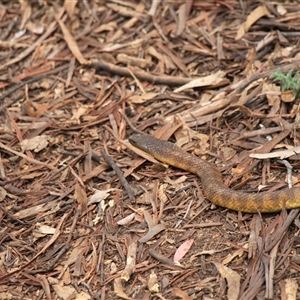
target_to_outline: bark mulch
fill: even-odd
[[[300,259],[299,252],[299,209],[273,214],[245,214],[214,206],[202,195],[200,182],[196,175],[160,164],[129,144],[127,139],[132,133],[141,131],[163,139],[169,139],[185,150],[218,166],[223,175],[225,184],[232,188],[253,192],[276,190],[299,181],[299,89],[300,36],[299,1],[202,0],[180,1],[97,0],[85,1],[3,1],[0,5],[0,132],[0,239],[0,299],[284,299],[300,299],[299,284]]]

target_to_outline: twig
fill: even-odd
[[[130,278],[132,274],[133,273],[135,272],[136,264],[136,263],[137,243],[133,241],[129,244],[127,254],[126,265],[121,275],[121,279],[127,282]]]
[[[274,297],[274,281],[275,265],[278,251],[279,243],[280,243],[278,240],[278,242],[273,248],[270,252],[270,254],[268,258],[268,263],[269,267],[268,268],[269,272],[265,274],[266,282],[266,293],[265,295],[266,299],[273,299]]]
[[[282,226],[277,232],[276,236],[272,242],[266,247],[265,251],[267,252],[271,250],[278,242],[278,241],[282,239],[283,235],[285,234],[287,229],[297,216],[299,214],[300,210],[299,208],[298,208],[290,211]]]
[[[0,282],[23,270],[27,267],[33,262],[53,244],[57,239],[61,233],[61,228],[66,219],[70,214],[70,212],[64,214],[56,228],[55,232],[51,238],[45,245],[31,260],[26,263],[21,267],[15,270],[0,277]]]
[[[285,160],[276,160],[280,163],[284,165],[285,165],[285,166],[287,170],[287,177],[288,187],[291,189],[293,185],[292,178],[292,171],[293,167],[292,166],[288,161],[284,159]]]
[[[55,21],[53,21],[48,27],[44,34],[38,39],[30,46],[27,48],[16,57],[8,61],[1,66],[0,65],[0,70],[7,68],[7,67],[16,63],[20,61],[26,57],[32,52],[36,50],[42,43],[46,38],[47,38],[56,30],[57,26],[57,22]],[[64,9],[61,9],[60,14],[59,12],[59,17],[64,13]]]
[[[170,259],[164,255],[160,253],[153,249],[149,249],[149,253],[153,258],[162,263],[167,265],[174,266],[174,261]]]
[[[79,93],[88,99],[92,101],[96,100],[95,99],[95,96],[90,94],[91,93],[86,92],[84,88],[80,83],[78,79],[75,77],[73,77],[73,82],[77,88]]]
[[[187,83],[191,81],[192,79],[193,78],[176,77],[165,75],[161,75],[157,76],[149,73],[142,70],[130,70],[126,67],[127,68],[117,66],[114,64],[109,63],[102,60],[97,60],[99,61],[93,62],[91,63],[91,67],[95,68],[98,72],[99,71],[103,70],[117,75],[129,77],[132,77],[131,72],[135,75],[138,79],[150,82],[153,84],[162,84],[171,86],[178,85],[182,85]]]
[[[130,200],[134,200],[135,198],[135,197],[127,181],[123,175],[122,171],[120,169],[107,153],[105,151],[101,151],[101,153],[104,159],[112,168],[115,171],[127,193]]]
[[[54,171],[57,171],[57,168],[49,164],[41,162],[35,159],[31,158],[24,154],[16,151],[12,149],[0,142],[0,148],[5,149],[5,150],[18,156],[23,158],[29,162],[39,165],[45,166],[46,167]]]
[[[15,85],[10,88],[0,96],[0,101],[4,100],[7,97],[11,94],[14,93],[21,88],[26,85],[34,82],[44,78],[49,75],[55,74],[67,68],[69,66],[65,65],[63,65],[61,66],[49,71],[30,78],[19,83]],[[6,103],[0,106],[0,112],[11,105],[19,99],[17,98],[13,98]]]
[[[120,112],[126,121],[129,127],[135,132],[140,134],[144,134],[145,133],[135,127],[125,113],[124,113],[120,111]]]

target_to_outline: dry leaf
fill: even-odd
[[[111,9],[119,13],[121,14],[119,15],[129,16],[138,18],[142,18],[144,15],[136,10],[137,6],[133,9],[129,7],[128,8],[124,6],[108,2],[108,3],[105,4]]]
[[[268,102],[269,106],[273,106],[275,104],[279,104],[280,102],[280,97],[281,93],[280,91],[280,87],[276,85],[271,83],[263,82],[262,90],[262,94],[265,94],[268,100]]]
[[[287,90],[283,92],[282,91],[281,97],[282,101],[288,103],[295,101],[296,97],[291,90]]]
[[[10,292],[0,292],[0,299],[10,300],[14,299],[13,293],[12,295]]]
[[[130,300],[133,298],[128,297],[125,293],[123,289],[122,281],[120,277],[119,277],[114,280],[114,292],[118,298],[119,297],[123,299]]]
[[[37,228],[33,231],[38,232],[44,235],[49,234],[54,234],[56,229],[52,227],[45,225],[39,224],[41,223],[37,223],[36,226]]]
[[[58,297],[65,300],[70,299],[75,299],[76,291],[76,289],[72,286],[67,286],[56,284],[55,284],[51,286]]]
[[[57,22],[58,22],[61,29],[63,33],[64,37],[69,49],[76,58],[80,63],[80,64],[87,65],[89,62],[83,56],[80,50],[79,49],[76,41],[65,25],[60,19],[56,18]]]
[[[281,299],[288,300],[295,300],[297,299],[297,295],[298,285],[297,280],[293,278],[289,278],[291,279],[282,280],[279,284],[281,291]]]
[[[190,88],[201,87],[206,86],[215,85],[223,81],[224,75],[225,77],[225,72],[220,70],[219,71],[215,73],[204,77],[198,78],[192,80],[188,83],[174,90],[175,93],[178,93]]]
[[[2,202],[5,198],[7,194],[6,190],[2,187],[0,187],[0,202]]]
[[[233,254],[229,253],[226,258],[222,260],[222,264],[225,265],[232,261],[236,256],[241,257],[244,253],[244,252],[248,251],[247,250],[245,246],[243,248],[236,250]]]
[[[121,53],[117,55],[117,61],[128,65],[135,66],[139,67],[143,69],[151,67],[153,64],[153,62],[142,58],[139,58],[122,53]]]
[[[64,7],[66,11],[70,18],[71,19],[73,18],[75,10],[76,5],[78,1],[79,0],[65,0],[64,5]]]
[[[32,240],[36,241],[41,238],[46,236],[47,235],[52,235],[54,234],[56,229],[52,227],[45,225],[43,225],[39,223],[36,224],[36,229],[33,230],[33,235],[34,239]]]
[[[70,299],[79,300],[90,300],[91,298],[91,296],[89,294],[82,291],[81,291],[78,293],[76,289],[71,285],[67,285],[56,284],[52,285],[52,286],[57,296],[61,299],[66,300]]]
[[[72,112],[73,114],[71,118],[71,120],[76,120],[79,125],[80,123],[80,117],[84,115],[85,115],[86,111],[90,108],[87,106],[81,105],[83,106],[81,106],[77,109]]]
[[[31,117],[37,118],[43,115],[46,110],[48,109],[49,103],[47,102],[48,103],[39,104],[39,105],[29,100],[24,103],[24,107],[27,114]]]
[[[166,228],[164,224],[159,224],[154,226],[153,226],[146,235],[145,235],[139,239],[139,243],[145,243],[147,242],[153,237],[157,234],[164,230],[166,229],[164,228]]]
[[[283,5],[281,4],[277,4],[277,12],[282,16],[286,14],[287,12],[287,11]]]
[[[74,199],[85,209],[87,206],[87,196],[84,187],[82,187],[82,185],[78,183],[76,183],[75,188],[74,195]]]
[[[95,193],[89,197],[88,201],[88,205],[90,205],[94,203],[98,203],[104,200],[109,196],[111,192],[115,190],[116,189],[99,190],[94,189]]]
[[[294,155],[300,153],[300,146],[296,147],[294,147],[289,149],[277,151],[272,152],[268,153],[261,153],[263,154],[255,153],[249,154],[249,157],[254,158],[260,159],[277,158],[284,159]]]
[[[238,297],[240,290],[240,275],[236,272],[225,266],[219,263],[214,263],[218,270],[221,276],[226,279],[228,285],[227,298],[229,300],[234,300],[238,299]]]
[[[19,1],[21,5],[22,15],[22,19],[21,23],[19,27],[20,30],[22,30],[27,22],[30,18],[32,14],[32,8],[29,1]]]
[[[42,214],[40,213],[46,212],[51,210],[51,214],[53,214],[61,209],[57,201],[53,201],[51,202],[45,203],[29,207],[30,208],[23,209],[15,213],[14,216],[15,217],[19,219],[22,219],[27,218],[33,216],[37,214]]]
[[[159,291],[159,285],[157,276],[152,270],[152,273],[150,275],[147,286],[148,286],[149,291],[153,293],[158,293]]]
[[[145,94],[139,95],[134,95],[130,97],[130,101],[133,103],[138,104],[144,103],[149,100],[151,100],[157,96],[158,94],[159,93],[150,92]]]
[[[40,35],[44,33],[44,27],[42,25],[34,23],[35,22],[28,21],[26,24],[26,29],[36,34]]]
[[[187,240],[182,244],[179,247],[176,251],[173,259],[175,263],[180,261],[186,254],[192,245],[194,241],[193,239],[189,239],[191,240]]]
[[[65,84],[61,82],[59,82],[54,89],[54,99],[58,99],[64,96],[65,90]]]
[[[249,14],[245,22],[243,23],[239,29],[235,38],[235,40],[237,40],[241,39],[254,23],[262,17],[268,15],[266,16],[270,16],[270,13],[266,6],[263,5],[256,8],[256,9]]]
[[[124,218],[118,221],[117,222],[118,225],[127,225],[129,223],[135,218],[136,214],[137,213],[133,213]]]
[[[192,300],[192,299],[188,294],[188,293],[178,288],[173,288],[172,290],[172,294],[177,297],[181,298],[183,300]]]
[[[49,137],[46,135],[39,135],[41,136],[36,136],[30,139],[24,139],[20,144],[21,147],[23,152],[27,150],[34,150],[34,152],[38,152],[47,147]]]
[[[111,22],[110,22],[103,24],[96,28],[93,32],[96,34],[100,33],[104,31],[112,31],[116,30],[117,26],[117,22],[113,21]],[[113,63],[113,61],[109,61],[109,59],[102,58],[105,60],[109,62]]]
[[[98,207],[100,207],[96,216],[93,220],[93,222],[95,225],[99,223],[99,222],[103,220],[104,214],[106,210],[106,208],[111,207],[113,207],[115,204],[113,200],[107,201],[105,201],[110,194],[111,190],[112,191],[116,189],[108,189],[106,190],[100,191],[102,190],[96,190],[96,191],[93,195],[89,197],[88,204],[89,205],[93,204],[94,203],[99,203]]]

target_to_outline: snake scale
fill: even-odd
[[[160,140],[148,135],[135,134],[129,137],[129,142],[134,146],[149,154],[158,160],[174,167],[196,174],[201,180],[203,193],[206,198],[216,205],[237,211],[248,213],[256,213],[260,212],[265,213],[277,212],[282,210],[285,205],[287,210],[300,207],[300,188],[285,189],[272,192],[266,192],[257,194],[253,194],[231,189],[225,186],[221,174],[215,165],[202,160],[182,150],[172,143],[167,141]]]

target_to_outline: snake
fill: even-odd
[[[280,211],[284,208],[287,209],[300,208],[300,187],[288,188],[271,192],[253,193],[249,193],[245,191],[231,189],[224,184],[221,173],[215,165],[199,158],[185,151],[168,141],[158,139],[150,135],[142,134],[134,134],[127,139],[133,146],[149,154],[156,159],[161,162],[174,167],[187,171],[196,175],[201,179],[203,196],[212,203],[218,206],[232,210],[247,213],[271,213]]]

